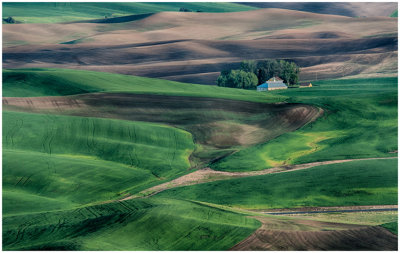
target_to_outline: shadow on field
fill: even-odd
[[[317,107],[301,104],[270,104],[212,98],[142,94],[114,93],[95,93],[64,97],[13,98],[3,98],[3,104],[9,108],[17,108],[34,112],[48,112],[80,116],[97,117],[162,123],[183,129],[192,133],[196,143],[202,144],[204,149],[196,153],[201,161],[208,162],[231,153],[241,146],[247,146],[265,142],[287,132],[293,131],[316,119],[321,113]]]
[[[146,18],[154,14],[155,13],[148,13],[146,14],[142,14],[130,15],[118,17],[110,18],[98,19],[84,20],[80,21],[70,22],[68,23],[120,23],[136,21],[142,19]]]

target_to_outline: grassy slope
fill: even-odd
[[[274,109],[265,104],[248,104],[237,101],[230,101],[206,99],[202,97],[219,98],[264,102],[275,102],[282,101],[286,97],[273,94],[267,94],[254,91],[174,82],[162,80],[123,75],[95,72],[58,69],[3,70],[3,95],[7,97],[18,96],[59,96],[95,92],[123,92],[127,94],[111,95],[106,98],[101,98],[102,95],[96,94],[97,100],[92,99],[88,100],[89,104],[96,102],[94,107],[83,107],[70,110],[66,109],[61,113],[99,117],[109,117],[127,120],[150,121],[172,125],[191,132],[198,143],[208,145],[199,148],[192,158],[206,163],[232,151],[231,146],[261,143],[285,132],[294,130],[308,121],[309,115],[302,120],[298,118],[289,122],[284,115],[298,105],[274,105]],[[128,93],[143,93],[173,95],[177,95],[180,97],[161,97],[144,100],[137,97],[129,97]],[[249,131],[255,131],[251,133],[256,137],[250,136]],[[135,104],[130,101],[142,101]],[[198,96],[193,98],[187,96]],[[114,95],[118,97],[110,98]],[[316,113],[313,109],[312,113]]]
[[[340,164],[325,165],[305,170],[235,179],[214,182],[172,189],[159,193],[160,197],[178,198],[202,201],[224,205],[261,209],[270,208],[289,208],[307,206],[333,206],[397,204],[397,159],[384,160],[357,161]]]
[[[383,211],[381,212],[358,212],[350,213],[352,212],[343,213],[337,212],[339,213],[316,213],[297,216],[296,217],[301,219],[303,218],[315,220],[320,221],[332,222],[337,223],[356,224],[363,225],[370,225],[374,226],[394,222],[398,220],[398,211]]]
[[[42,143],[20,138],[21,143],[15,141],[21,128],[26,126],[16,119],[4,133],[3,156],[11,157],[9,167],[15,174],[2,170],[7,200],[14,209],[9,208],[3,229],[6,249],[119,249],[123,250],[142,249],[226,249],[247,236],[256,226],[244,229],[241,222],[225,228],[220,222],[232,219],[220,213],[215,214],[207,208],[200,212],[193,212],[193,206],[180,207],[183,202],[161,205],[141,218],[135,214],[123,214],[115,210],[100,215],[98,210],[108,209],[108,205],[102,205],[86,209],[66,211],[67,208],[74,208],[85,201],[91,201],[96,196],[106,199],[128,190],[136,191],[140,188],[126,189],[124,185],[107,185],[108,189],[97,189],[97,180],[112,182],[127,177],[128,166],[132,164],[130,157],[125,165],[119,161],[118,150],[127,143],[122,141],[130,133],[122,130],[115,131],[100,127],[99,133],[105,134],[115,146],[109,147],[89,129],[91,125],[105,125],[95,119],[82,119],[80,130],[74,131],[90,138],[82,142],[76,141],[76,147],[69,145],[58,150],[76,150],[75,155],[57,154],[57,139],[51,140],[51,133],[57,129],[56,125],[68,128],[69,119],[79,117],[64,117],[65,121],[60,120],[63,116],[38,116],[5,112],[10,116],[25,115],[32,118],[27,122],[35,122],[34,117],[45,117],[47,121],[37,120],[37,124],[45,122],[59,122],[47,127],[24,131],[38,140],[37,135],[41,135]],[[3,96],[24,96],[67,95],[71,86],[74,94],[100,91],[166,94],[207,97],[218,97],[254,101],[271,102],[284,100],[314,104],[322,107],[328,112],[328,116],[290,135],[285,135],[269,151],[273,151],[280,146],[285,152],[276,151],[278,157],[262,159],[260,163],[255,157],[259,155],[269,155],[274,152],[254,153],[247,157],[247,162],[254,162],[254,167],[265,168],[267,162],[274,162],[287,159],[281,154],[290,154],[296,158],[295,162],[317,160],[323,157],[343,157],[342,149],[348,146],[352,149],[371,151],[379,147],[383,150],[397,149],[397,143],[393,144],[396,136],[383,134],[391,133],[398,127],[395,118],[397,99],[395,79],[349,80],[324,83],[312,89],[295,89],[267,94],[224,88],[176,83],[160,80],[94,72],[42,69],[42,71],[22,70],[4,71]],[[397,186],[390,180],[397,177],[392,161],[357,162],[357,167],[340,167],[340,174],[334,165],[286,174],[294,176],[285,178],[285,174],[281,174],[231,180],[180,188],[162,193],[174,197],[201,199],[215,203],[259,208],[304,204],[327,205],[376,203],[376,199],[385,203],[394,202]],[[72,174],[57,172],[57,180],[50,179],[56,191],[52,197],[51,187],[42,193],[36,189],[31,191],[29,174],[20,175],[19,165],[22,160],[27,161],[28,171],[36,171],[36,161],[41,160],[42,167],[62,169],[64,163],[68,169],[74,169]],[[147,183],[154,179],[149,170],[133,163],[132,172],[135,176],[129,184]],[[65,177],[75,180],[83,180],[86,184],[85,195],[72,191],[65,194],[64,190],[69,187]],[[73,165],[85,163],[89,172],[97,173],[104,170],[103,174],[89,182],[79,174],[79,168]],[[63,212],[28,214],[26,206],[18,206],[23,200],[28,202],[32,212],[39,212],[50,205]],[[111,165],[102,166],[93,158],[94,154],[83,148],[91,146]],[[373,143],[367,139],[376,137],[377,123],[381,127],[382,139]],[[307,137],[319,145],[304,148],[301,143],[307,143]],[[344,132],[348,137],[361,136],[361,141],[337,137]],[[14,241],[19,230],[29,224],[22,236],[18,236],[19,243]],[[204,241],[198,239],[205,231],[212,232]],[[103,122],[118,122],[117,125],[139,123],[111,120]],[[375,162],[380,162],[381,171],[374,170]],[[320,136],[327,137],[323,143],[318,143]],[[207,218],[199,218],[202,213],[207,213]],[[74,220],[82,212],[84,217]],[[142,233],[135,233],[143,225]],[[153,165],[153,161],[148,161],[143,164]],[[61,198],[59,192],[64,192],[65,198]],[[11,212],[25,214],[13,216]],[[157,196],[158,202],[166,201]],[[319,152],[303,152],[311,149]],[[114,170],[110,179],[110,167]],[[362,126],[363,132],[355,126]],[[62,83],[57,88],[54,83]],[[376,178],[371,185],[371,178]],[[268,202],[269,195],[273,202]],[[234,227],[233,233],[227,234]],[[163,241],[165,230],[167,235]],[[376,87],[377,82],[382,86]]]
[[[132,200],[121,203],[112,203],[71,210],[25,215],[10,216],[3,218],[3,250],[21,250],[25,249],[34,250],[226,250],[248,236],[261,225],[254,219],[247,218],[240,214],[186,201],[148,198],[141,200]]]
[[[303,89],[293,89],[265,94],[252,91],[191,84],[186,84],[162,80],[97,72],[56,69],[37,69],[33,70],[4,70],[3,75],[3,96],[27,96],[66,95],[100,91],[117,92],[148,93],[174,95],[224,98],[264,102],[276,102],[285,100],[289,102],[313,104],[324,109],[325,113],[324,117],[298,131],[280,136],[275,140],[240,151],[211,165],[213,169],[230,171],[257,170],[284,164],[292,164],[324,160],[386,156],[392,156],[389,152],[397,149],[397,78],[355,79],[322,81],[315,83],[315,87]]]
[[[260,94],[255,91],[226,88],[221,87],[182,83],[158,79],[116,74],[101,72],[72,70],[64,69],[19,69],[15,70],[3,70],[3,97],[10,97],[54,96],[60,96],[94,92],[119,92],[144,93],[189,96],[224,98],[250,101],[261,102],[276,102],[284,100],[283,96]]]
[[[184,201],[166,200],[147,200],[105,204],[88,207],[86,203],[115,198],[128,192],[133,193],[144,188],[170,179],[180,173],[185,173],[189,166],[187,158],[193,148],[192,136],[184,131],[155,124],[116,120],[10,112],[4,111],[3,116],[3,204],[3,249],[110,250],[190,250],[225,250],[248,236],[259,226],[259,222],[241,215]],[[85,76],[74,75],[71,71],[58,71],[61,76],[41,78],[40,74],[28,79],[37,81],[26,83],[27,78],[17,78],[3,86],[4,95],[8,92],[16,96],[33,95],[27,90],[35,90],[35,95],[65,95],[71,86],[79,87],[78,94],[92,84],[98,90],[113,84],[112,89],[123,91],[156,91],[187,94],[227,96],[224,94],[215,94],[215,88],[201,90],[205,86],[189,85],[169,82],[173,87],[167,87],[161,81],[113,75],[92,72]],[[228,96],[235,96],[235,90],[217,89],[228,92]],[[240,94],[241,99],[253,99]],[[243,94],[256,94],[247,91]],[[14,89],[16,85],[21,85],[18,89]],[[57,83],[62,85],[53,87]]]
[[[374,79],[354,79],[319,81],[314,88],[293,89],[277,92],[277,94],[289,97],[286,101],[304,103],[315,105],[324,109],[324,116],[313,123],[307,125],[295,132],[285,134],[267,143],[245,149],[215,163],[211,167],[218,170],[233,171],[261,170],[266,168],[288,164],[298,164],[316,161],[355,158],[378,157],[393,156],[390,152],[397,149],[397,78],[378,78]]]
[[[387,229],[393,233],[397,235],[398,235],[398,223],[397,221],[395,222],[391,222],[383,224],[381,226]]]
[[[78,20],[104,18],[104,16],[119,16],[136,14],[151,13],[165,11],[178,11],[182,7],[190,9],[194,11],[213,12],[232,12],[253,10],[258,8],[232,3],[146,3],[133,3],[122,2],[118,3],[3,3],[3,17],[13,16],[17,21],[25,23],[45,23],[64,22]]]
[[[195,147],[190,133],[174,128],[148,123],[103,119],[8,112],[3,112],[3,213],[8,214],[23,212],[66,208],[91,202],[112,199],[129,192],[133,193],[147,187],[175,177],[183,173],[190,167],[188,157]]]

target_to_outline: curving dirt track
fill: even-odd
[[[168,189],[184,186],[199,184],[203,183],[240,177],[245,177],[288,172],[306,169],[317,166],[329,164],[333,164],[364,160],[387,159],[393,159],[398,157],[387,157],[385,158],[370,158],[358,159],[336,160],[320,162],[316,162],[304,164],[287,166],[283,167],[277,167],[266,169],[261,171],[241,172],[233,172],[215,171],[210,168],[206,168],[196,171],[173,180],[169,182],[152,187],[143,191],[136,195],[126,197],[121,200],[126,200],[139,197],[149,197]],[[284,212],[288,210],[282,209],[283,210],[277,209],[279,210],[267,210],[270,211]]]
[[[304,214],[323,213],[335,213],[340,212],[340,213],[359,212],[375,212],[392,211],[396,211],[398,210],[397,206],[396,208],[391,208],[371,209],[351,209],[331,210],[310,211],[300,211],[280,212],[265,212],[265,214],[276,215],[295,215]]]
[[[363,206],[344,206],[322,207],[303,207],[297,208],[283,209],[285,208],[275,209],[262,210],[258,209],[253,211],[255,211],[267,214],[274,213],[285,213],[294,212],[294,213],[298,212],[305,213],[326,212],[339,212],[348,210],[357,211],[378,211],[381,209],[398,209],[398,205],[365,205]]]

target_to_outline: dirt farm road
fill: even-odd
[[[387,159],[396,159],[397,157],[368,158],[356,159],[336,160],[317,162],[308,163],[296,165],[291,165],[279,167],[275,167],[259,171],[241,172],[233,172],[215,171],[208,167],[203,169],[198,170],[168,182],[152,187],[141,192],[135,195],[126,196],[118,201],[123,201],[135,198],[149,197],[168,189],[184,186],[192,185],[209,182],[228,179],[233,178],[255,176],[268,174],[289,172],[293,171],[306,169],[322,165],[343,163],[347,162],[358,161],[370,160]]]
[[[348,250],[397,250],[398,240],[397,236],[390,232],[386,229],[379,226],[359,225],[342,223],[326,222],[303,219],[285,220],[277,218],[259,216],[267,214],[279,216],[284,215],[288,216],[293,215],[311,214],[315,213],[368,212],[398,211],[398,205],[376,205],[374,206],[353,206],[331,207],[311,207],[288,209],[250,210],[243,210],[252,212],[255,218],[261,222],[262,226],[249,236],[231,248],[230,251],[238,251],[293,250]],[[306,169],[317,166],[329,164],[335,164],[356,161],[382,159],[397,159],[397,157],[386,157],[384,158],[370,158],[358,159],[336,160],[272,168],[260,171],[244,172],[228,172],[216,171],[209,168],[201,169],[160,185],[154,186],[135,195],[128,196],[116,201],[123,201],[135,198],[144,198],[152,196],[165,190],[177,187],[233,178],[244,177],[287,172]]]
[[[327,213],[339,213],[347,212],[345,213],[352,212],[372,212],[393,211],[398,211],[398,210],[397,206],[393,207],[389,207],[385,208],[385,206],[382,206],[382,208],[375,208],[357,209],[353,207],[347,207],[347,209],[344,209],[338,208],[334,210],[325,210],[305,211],[294,211],[296,210],[291,211],[265,212],[261,212],[259,213],[274,215],[287,215],[306,214]]]

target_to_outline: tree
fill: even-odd
[[[257,81],[258,81],[257,77],[254,73],[248,72],[246,72],[242,70],[232,70],[230,71],[223,71],[217,80],[217,85],[223,87],[229,87],[236,88],[249,89],[253,88],[257,86]]]
[[[217,78],[217,85],[221,87],[228,87],[226,86],[228,82],[227,81],[227,76],[222,74]]]
[[[14,18],[10,16],[10,17],[2,19],[7,23],[12,24],[16,23],[15,19]]]
[[[193,11],[187,8],[182,7],[178,10],[181,12],[191,12]]]
[[[254,73],[250,72],[245,72],[245,79],[243,83],[243,88],[245,89],[249,89],[256,88],[258,83],[258,79],[256,75]]]
[[[281,71],[280,75],[282,79],[283,79],[286,84],[289,84],[289,82],[291,75],[292,72],[290,63],[289,63],[285,61],[281,60],[279,63]]]
[[[217,79],[217,85],[223,87],[227,87],[228,82],[227,81],[227,76],[229,75],[230,71],[231,70],[223,70],[220,75]]]
[[[289,84],[296,84],[298,83],[300,70],[298,66],[294,63],[293,62],[289,64],[292,66],[290,67],[292,71],[291,72],[289,80]]]
[[[257,86],[257,84],[261,84],[275,76],[281,77],[287,85],[292,85],[298,83],[298,76],[300,72],[299,67],[293,62],[286,61],[282,60],[263,60],[261,61],[248,60],[241,62],[239,70],[228,70],[222,71],[220,76],[218,77],[217,82],[218,86],[239,88],[250,89]]]
[[[298,66],[294,62],[290,62],[282,60],[278,61],[274,60],[264,60],[258,62],[256,74],[257,74],[259,84],[263,83],[273,77],[278,76],[282,78],[286,84],[290,85],[298,83],[298,75],[300,71]]]
[[[240,66],[240,70],[242,70],[246,72],[249,72],[256,73],[257,69],[257,62],[253,60],[247,60],[242,62],[241,62]]]
[[[298,76],[300,71],[298,66],[293,62],[289,62],[281,60],[279,63],[281,66],[281,77],[287,85],[293,85],[297,83],[298,81]]]
[[[257,63],[257,75],[259,83],[260,84],[264,83],[266,81],[272,77],[275,76],[280,76],[281,74],[281,66],[279,62],[275,60],[264,60]]]

